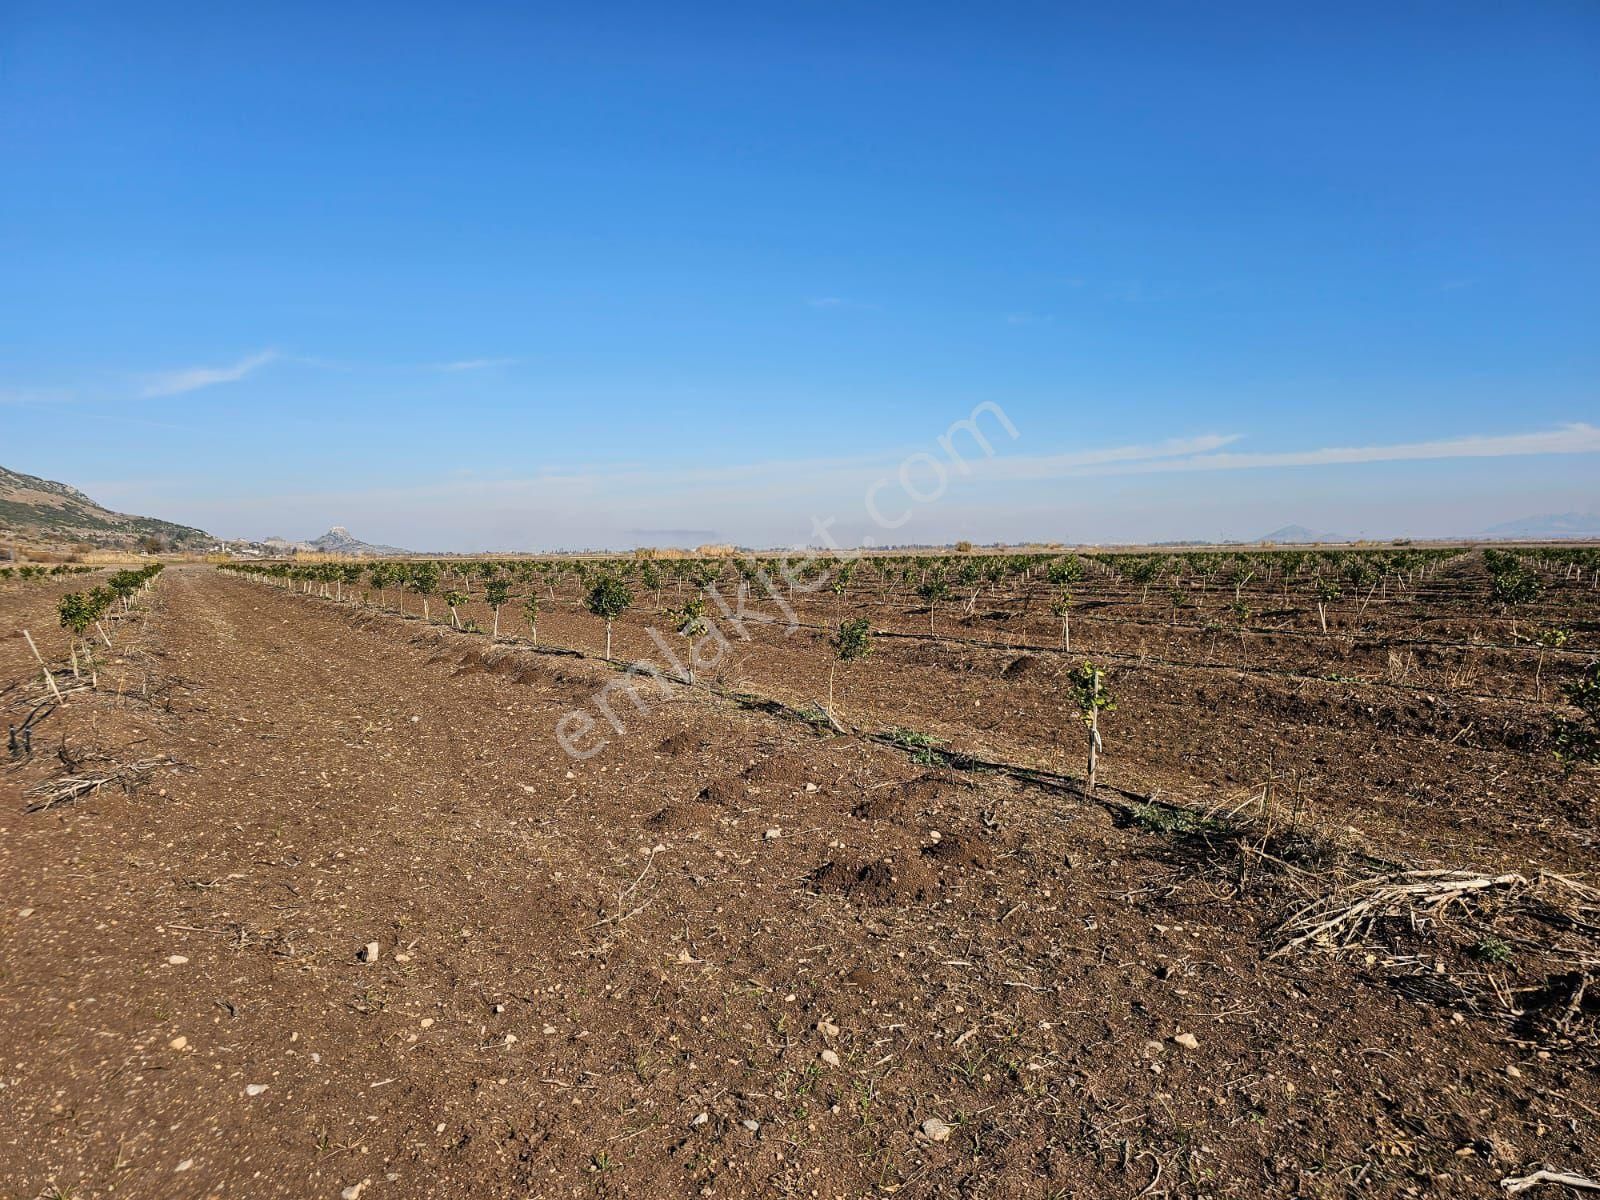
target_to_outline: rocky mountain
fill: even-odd
[[[204,550],[216,544],[216,539],[203,530],[156,518],[119,513],[103,507],[72,486],[0,467],[0,540],[18,539],[58,547],[84,542],[95,547]]]
[[[1494,526],[1484,531],[1487,536],[1504,538],[1589,537],[1600,537],[1600,514],[1571,512],[1560,514],[1549,514],[1526,517]]]
[[[315,550],[325,553],[332,553],[355,556],[372,556],[385,557],[410,555],[412,551],[386,545],[367,543],[354,537],[346,527],[336,525],[323,535],[309,543]]]
[[[400,557],[413,555],[417,552],[391,546],[368,543],[354,537],[346,527],[336,525],[320,537],[307,541],[294,541],[272,536],[257,544],[268,553],[282,555],[297,553],[320,553],[359,557]]]
[[[1287,525],[1265,535],[1256,540],[1264,543],[1281,544],[1310,544],[1324,542],[1340,542],[1350,540],[1337,534],[1314,531],[1302,525]]]

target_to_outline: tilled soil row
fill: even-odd
[[[183,762],[131,796],[111,791],[26,817],[12,798],[3,829],[6,1059],[0,1182],[7,1194],[182,1196],[874,1195],[1482,1195],[1537,1160],[1573,1166],[1596,1140],[1597,1088],[1571,1055],[1390,988],[1356,958],[1264,959],[1271,925],[1303,883],[1272,871],[1253,883],[1215,870],[1187,843],[995,775],[919,768],[902,753],[679,691],[638,711],[619,701],[625,727],[606,754],[575,762],[558,747],[556,725],[617,676],[611,668],[562,655],[486,653],[481,641],[291,596],[197,570],[169,570],[148,636],[170,683],[166,705],[69,704],[55,733]],[[7,777],[18,791],[51,769],[41,760]]]
[[[1400,856],[1445,866],[1583,870],[1593,858],[1600,819],[1600,775],[1565,771],[1549,751],[1554,708],[1455,693],[1374,687],[1351,680],[1291,679],[1219,668],[1102,658],[1119,710],[1104,721],[1108,778],[1203,810],[1248,803],[1257,814],[1269,795],[1289,820],[1356,829],[1379,857]],[[951,641],[880,638],[870,658],[836,672],[836,707],[855,724],[882,729],[901,727],[940,738],[948,749],[1054,771],[1080,769],[1082,731],[1071,708],[1068,674],[1082,660],[1079,656],[980,648]],[[778,610],[766,605],[740,623],[713,612],[732,648],[713,677],[730,688],[746,688],[801,707],[825,700],[832,653],[823,630],[789,627]],[[688,650],[667,622],[641,604],[614,624],[614,655],[671,666],[652,630],[681,658]],[[605,641],[601,623],[565,600],[539,616],[540,641],[599,655]],[[464,606],[461,616],[487,629],[489,616],[481,601]]]

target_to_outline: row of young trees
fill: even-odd
[[[100,568],[75,564],[23,564],[15,566],[0,566],[0,581],[15,579],[22,581],[31,581],[90,573]]]
[[[1079,554],[1070,552],[995,554],[762,555],[728,558],[662,558],[631,556],[486,560],[419,560],[373,563],[270,564],[265,567],[331,594],[369,578],[378,590],[404,585],[419,567],[437,574],[435,581],[470,596],[498,576],[551,589],[568,577],[584,587],[607,575],[657,595],[669,587],[678,591],[726,581],[758,594],[791,594],[824,581],[829,592],[843,596],[856,586],[871,586],[910,599],[931,588],[937,601],[964,596],[969,609],[979,596],[1046,578],[1053,586],[1082,579],[1089,569],[1139,585],[1143,597],[1155,583],[1190,582],[1203,590],[1226,583],[1238,590],[1253,579],[1268,582],[1334,576],[1360,586],[1407,581],[1460,551],[1448,550],[1258,550]]]
[[[437,559],[402,562],[330,563],[308,565],[235,563],[220,564],[223,569],[271,581],[291,590],[342,601],[344,590],[368,581],[382,606],[389,592],[398,590],[418,596],[423,620],[432,621],[431,599],[440,598],[448,610],[452,626],[462,628],[460,611],[469,601],[471,590],[457,586],[447,587],[444,566]],[[634,594],[622,578],[610,573],[595,575],[584,600],[589,611],[605,622],[606,658],[611,658],[612,622],[631,606]],[[500,563],[473,563],[468,571],[457,571],[451,582],[461,583],[474,578],[481,583],[485,601],[492,611],[492,638],[499,639],[502,609],[513,599],[514,575],[501,573]],[[521,610],[529,625],[532,640],[537,644],[541,603],[538,591],[531,591],[523,598]],[[544,572],[519,570],[516,579],[543,579]],[[699,610],[703,618],[703,600]]]
[[[146,588],[163,569],[163,564],[156,562],[137,569],[121,570],[112,574],[104,584],[83,592],[70,592],[60,599],[57,606],[59,624],[69,635],[69,653],[74,677],[81,677],[80,656],[93,672],[94,656],[89,630],[93,628],[110,650],[112,643],[102,621],[114,608],[127,611],[137,593]]]
[[[1086,782],[1091,795],[1095,789],[1100,755],[1104,752],[1099,717],[1117,707],[1105,687],[1105,672],[1087,661],[1069,676],[1070,702],[1087,733]],[[325,596],[329,584],[358,582],[360,567],[355,564],[323,564],[300,568],[282,564],[225,564],[226,569],[282,583],[309,593],[312,584],[320,583]],[[828,671],[827,716],[835,725],[835,668],[861,662],[873,652],[873,633],[868,618],[840,620],[828,641],[833,652]],[[442,571],[435,561],[410,563],[379,563],[365,568],[379,594],[400,585],[421,595],[424,620],[430,619],[426,599],[441,590]],[[584,600],[585,608],[605,624],[605,659],[612,660],[612,623],[633,605],[634,593],[620,573],[592,574]],[[674,633],[690,641],[710,633],[710,620],[703,590],[665,614]],[[492,639],[500,637],[500,610],[512,597],[513,580],[507,575],[478,567],[473,570],[483,585],[484,599],[493,612]],[[1063,614],[1063,644],[1067,643],[1066,606],[1070,604],[1069,584],[1082,577],[1082,563],[1074,557],[1051,564],[1048,579],[1060,589],[1057,602]],[[524,610],[537,646],[538,593],[533,592],[524,601]],[[455,612],[467,599],[462,591],[451,589],[442,592],[456,628],[461,626]],[[946,596],[948,590],[930,587],[928,581],[921,592],[932,603]],[[687,655],[687,683],[694,686],[693,654]],[[712,579],[708,576],[695,579],[701,590],[710,586]]]
[[[432,604],[442,599],[453,625],[460,627],[464,605],[480,590],[492,613],[492,635],[499,637],[503,608],[524,588],[521,611],[536,642],[541,590],[553,599],[560,583],[576,581],[584,606],[604,623],[608,658],[613,621],[633,603],[639,590],[652,593],[668,619],[699,603],[713,584],[735,583],[740,604],[752,590],[762,600],[823,583],[837,599],[853,588],[877,587],[880,603],[906,588],[926,606],[929,634],[937,636],[939,614],[960,603],[969,617],[983,592],[1019,580],[1044,586],[1049,614],[1058,622],[1060,649],[1071,650],[1073,605],[1079,583],[1092,574],[1145,587],[1168,581],[1175,623],[1180,608],[1203,603],[1193,597],[1196,579],[1201,596],[1217,582],[1219,603],[1242,632],[1254,614],[1242,591],[1249,584],[1280,586],[1292,578],[1308,589],[1318,627],[1327,635],[1334,605],[1353,589],[1353,618],[1358,621],[1378,588],[1410,586],[1461,550],[1394,548],[1376,550],[1203,551],[1175,554],[900,556],[738,559],[656,559],[618,556],[605,559],[423,560],[302,564],[229,564],[235,568],[267,575],[287,586],[339,599],[347,588],[374,589],[382,605],[394,591],[417,598],[424,618],[432,620]],[[1493,596],[1505,613],[1538,597],[1541,585],[1515,553],[1486,549]],[[1566,630],[1539,631],[1535,691],[1541,693],[1545,651],[1564,646]],[[1576,574],[1592,552],[1581,548],[1550,548]],[[1026,588],[1022,614],[1024,621],[1039,592]],[[678,606],[664,607],[663,592],[675,589]],[[1215,633],[1227,624],[1210,615],[1204,625]]]
[[[1144,601],[1155,586],[1184,583],[1203,593],[1216,586],[1240,591],[1251,583],[1276,588],[1329,581],[1357,590],[1411,586],[1430,576],[1439,566],[1468,552],[1457,548],[1377,548],[1193,550],[1134,552],[972,554],[772,555],[707,558],[659,558],[628,555],[588,558],[564,557],[487,560],[430,559],[445,580],[468,594],[497,575],[551,587],[568,576],[585,586],[601,575],[615,576],[651,592],[732,579],[756,590],[793,591],[826,577],[828,590],[844,594],[857,585],[870,585],[910,598],[931,582],[943,581],[953,595],[973,595],[1068,572],[1079,579],[1088,569],[1137,587]],[[1600,566],[1600,550],[1588,547],[1541,547],[1510,552],[1489,548],[1485,559],[1529,557],[1580,580]],[[375,567],[356,563],[286,565],[302,580],[351,586]],[[416,562],[377,564],[402,574]]]
[[[1533,546],[1519,549],[1513,553],[1563,581],[1581,585],[1587,579],[1590,590],[1600,590],[1600,546]]]
[[[762,566],[705,560],[616,560],[525,560],[446,563],[435,560],[365,564],[229,564],[234,569],[272,578],[286,586],[339,598],[339,587],[367,582],[382,595],[398,587],[420,597],[423,616],[430,619],[429,598],[441,594],[455,626],[461,626],[458,610],[477,587],[493,614],[492,638],[500,635],[502,607],[512,601],[517,583],[532,584],[521,605],[536,645],[541,585],[553,596],[560,580],[569,575],[583,585],[583,606],[605,625],[605,657],[612,658],[612,623],[635,603],[637,586],[660,592],[675,585],[691,589],[681,603],[663,611],[673,631],[688,640],[705,635],[709,626],[705,590],[731,572],[743,584],[777,590],[773,578]],[[1277,557],[1243,556],[1233,563],[1245,583],[1259,570],[1305,573],[1316,600],[1324,630],[1328,606],[1342,595],[1341,581],[1369,589],[1379,582],[1373,571],[1426,572],[1443,560],[1444,551],[1390,552],[1354,557],[1337,553],[1288,551]],[[828,586],[836,595],[860,581],[868,568],[888,587],[918,577],[914,590],[929,606],[931,630],[940,604],[954,599],[953,580],[964,585],[1011,577],[1011,566],[918,558],[901,561],[848,560],[835,567]],[[1116,563],[1075,555],[1055,555],[1026,564],[1051,587],[1051,611],[1061,621],[1061,647],[1070,650],[1072,590],[1091,570],[1141,577],[1154,557]],[[1099,715],[1116,707],[1104,687],[1105,671],[1087,662],[1071,676],[1073,706],[1085,725],[1090,748],[1086,771],[1092,783],[1101,749]],[[1539,595],[1539,582],[1517,553],[1490,550],[1484,555],[1493,594],[1506,607]],[[835,668],[867,658],[873,645],[870,622],[864,618],[837,622],[829,641],[835,654],[829,668],[828,711],[834,711]],[[1566,762],[1592,761],[1600,743],[1599,720],[1591,714],[1580,720],[1557,719],[1559,752]],[[1587,715],[1600,701],[1600,666],[1591,663],[1578,682],[1565,689],[1569,700]],[[1541,668],[1545,649],[1565,646],[1569,630],[1538,630]],[[1572,572],[1588,569],[1580,555],[1567,560]]]
[[[1058,625],[1060,649],[1072,650],[1072,616],[1080,582],[1093,575],[1145,588],[1167,581],[1175,625],[1182,608],[1211,609],[1195,619],[1214,634],[1232,625],[1245,632],[1255,614],[1242,589],[1247,585],[1283,587],[1285,579],[1310,592],[1305,601],[1323,635],[1329,634],[1335,606],[1350,594],[1350,620],[1358,624],[1378,589],[1408,587],[1463,551],[1400,548],[1377,550],[1305,550],[1082,555],[882,556],[856,558],[656,559],[617,556],[603,559],[422,560],[301,564],[229,564],[236,568],[269,575],[285,585],[339,599],[348,588],[374,589],[381,605],[395,592],[416,598],[426,620],[441,600],[458,628],[468,601],[480,592],[492,612],[493,635],[499,636],[504,606],[518,597],[531,634],[537,640],[541,591],[553,599],[562,583],[576,582],[582,603],[605,623],[608,646],[612,621],[642,593],[651,593],[669,620],[685,605],[703,601],[710,586],[736,585],[740,605],[752,591],[758,600],[781,599],[804,587],[815,596],[821,583],[837,599],[854,589],[876,588],[877,603],[892,603],[903,587],[921,603],[930,636],[938,636],[940,615],[960,604],[969,618],[983,591],[1023,580],[1021,617],[1025,624],[1043,589],[1046,609]],[[1482,553],[1491,577],[1490,593],[1503,614],[1514,614],[1541,594],[1542,586],[1520,554],[1491,548]],[[1523,638],[1513,622],[1512,637],[1539,646],[1534,692],[1541,696],[1545,653],[1563,647],[1569,630],[1539,630],[1535,638]],[[1580,578],[1595,550],[1557,547],[1548,551],[1557,567]],[[1209,606],[1203,599],[1214,581],[1219,586]],[[829,624],[837,625],[840,613],[836,602]],[[675,606],[663,598],[669,589],[676,593]],[[1097,606],[1104,606],[1104,589],[1097,589]]]

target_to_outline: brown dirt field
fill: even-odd
[[[592,657],[488,645],[488,639],[186,567],[162,575],[145,612],[117,622],[96,693],[77,692],[38,725],[32,758],[0,762],[0,1014],[10,1035],[0,1073],[0,1195],[189,1197],[868,1196],[1483,1196],[1540,1164],[1592,1174],[1600,1165],[1600,1006],[1563,964],[1594,949],[1548,892],[1380,921],[1352,952],[1273,955],[1285,917],[1339,883],[1368,874],[1352,846],[1418,865],[1504,869],[1593,867],[1595,781],[1555,773],[1516,702],[1458,689],[1410,712],[1399,689],[1309,680],[1318,663],[1291,646],[1297,677],[1147,661],[1122,671],[1106,767],[1113,783],[1190,802],[1201,816],[1104,800],[1009,771],[964,769],[863,736],[832,736],[772,705],[682,686],[617,709],[626,729],[593,759],[572,761],[555,741],[556,724],[618,676]],[[863,730],[912,727],[995,761],[1056,770],[1077,766],[1053,690],[1071,659],[1030,650],[1038,665],[1006,673],[1018,652],[885,638],[841,687],[840,711]],[[798,706],[825,690],[826,654],[808,635],[765,630],[739,654],[743,690]],[[1260,784],[1269,752],[1280,791],[1298,775],[1307,810],[1257,839],[1203,813]],[[172,762],[44,811],[25,811],[35,784],[168,756]],[[0,637],[0,705],[13,722],[39,702],[42,683],[17,639]],[[0,634],[25,623],[65,652],[42,584],[0,593]],[[541,639],[592,652],[599,623],[564,610],[541,620]],[[619,654],[652,653],[642,613],[617,625]],[[1102,646],[1142,634],[1107,623]],[[1484,957],[1492,933],[1510,955]]]
[[[1600,652],[1600,590],[1550,581],[1547,597],[1515,617],[1495,614],[1483,601],[1486,576],[1475,559],[1454,561],[1413,591],[1368,603],[1360,632],[1322,637],[1298,593],[1287,603],[1272,589],[1248,598],[1277,625],[1248,635],[1199,628],[1205,617],[1185,609],[1184,625],[1151,619],[1164,608],[1115,582],[1084,585],[1070,655],[1054,649],[1039,597],[1001,596],[983,606],[1007,619],[961,623],[958,603],[939,625],[947,636],[927,637],[925,616],[906,615],[880,596],[841,606],[831,597],[789,597],[798,628],[775,605],[751,603],[747,643],[727,633],[734,647],[723,683],[804,707],[827,696],[827,622],[835,616],[868,616],[876,630],[902,630],[903,636],[877,638],[871,658],[838,672],[836,708],[865,729],[910,728],[943,738],[948,749],[1058,771],[1079,769],[1082,751],[1064,692],[1065,675],[1087,657],[1107,667],[1120,710],[1106,720],[1107,767],[1120,783],[1204,809],[1235,804],[1273,778],[1276,798],[1325,826],[1356,827],[1374,852],[1431,865],[1584,870],[1594,861],[1600,824],[1600,778],[1564,772],[1547,750],[1560,685]],[[569,583],[540,617],[541,641],[600,654],[605,635]],[[659,601],[643,590],[614,628],[614,655],[666,664],[648,629],[667,627],[660,610],[677,602],[670,588]],[[1536,648],[1512,638],[1517,624],[1524,629],[1562,623],[1574,632],[1568,648],[1545,655],[1542,703],[1533,701]],[[478,597],[461,614],[487,628],[490,613]],[[1028,651],[1020,651],[1024,607],[1035,612]],[[1332,624],[1354,617],[1355,601],[1344,600]],[[503,631],[526,632],[507,612]],[[1449,633],[1448,645],[1416,644]]]

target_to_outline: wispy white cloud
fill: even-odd
[[[1531,455],[1559,455],[1600,452],[1600,428],[1583,423],[1572,423],[1552,430],[1500,435],[1472,435],[1433,441],[1275,452],[1201,453],[1168,461],[1131,463],[1118,468],[1119,473],[1144,473],[1160,471],[1215,471],[1328,466],[1388,462],[1509,457]]]
[[[513,365],[518,361],[514,358],[504,357],[495,358],[477,358],[430,364],[431,369],[448,372],[465,372],[482,370]]]
[[[1047,479],[1092,473],[1111,474],[1138,464],[1158,464],[1193,461],[1195,456],[1206,454],[1238,441],[1242,435],[1209,433],[1190,437],[1167,439],[1163,441],[1048,454],[996,456],[975,464],[983,477],[1021,481]]]
[[[273,350],[263,350],[228,366],[215,367],[197,366],[168,371],[148,378],[142,390],[142,397],[151,398],[183,394],[219,384],[236,382],[279,358],[279,354]]]
[[[696,462],[667,455],[652,461],[573,462],[512,476],[452,474],[447,464],[387,485],[265,494],[220,490],[215,480],[195,484],[182,504],[170,492],[121,504],[128,511],[186,512],[185,519],[221,533],[257,536],[290,528],[310,530],[343,523],[370,540],[428,548],[633,545],[646,535],[682,543],[729,540],[755,545],[793,544],[809,535],[812,517],[838,517],[842,544],[883,533],[866,519],[867,490],[885,480],[884,504],[909,505],[899,488],[900,468],[915,453],[948,462],[949,452],[936,437],[908,446],[879,446],[854,456]],[[1068,450],[1026,452],[1028,428],[1014,444],[993,436],[996,454],[986,458],[967,437],[956,442],[971,473],[948,466],[948,490],[936,504],[916,506],[917,540],[943,540],[984,528],[983,540],[1068,528],[1093,537],[1210,536],[1229,529],[1240,536],[1281,523],[1275,510],[1298,493],[1289,485],[1262,490],[1243,476],[1230,483],[1218,475],[1204,488],[1154,478],[1164,472],[1247,472],[1271,467],[1316,470],[1318,486],[1361,498],[1356,506],[1396,497],[1393,480],[1410,476],[1393,470],[1382,485],[1344,467],[1360,464],[1600,454],[1600,427],[1576,422],[1548,430],[1416,441],[1252,452],[1239,449],[1239,434],[1211,433]],[[1485,507],[1482,514],[1428,518],[1442,532],[1463,532],[1505,518],[1506,510],[1486,484],[1462,484],[1457,493]],[[1147,483],[1108,488],[1122,499],[1104,502],[1098,489],[1071,483],[1083,478],[1148,478]],[[1417,501],[1396,499],[1388,515],[1395,532],[1409,532]],[[1574,470],[1544,458],[1535,472],[1568,478]],[[911,465],[920,487],[932,485],[926,458]],[[1159,518],[1139,511],[1140,496],[1165,505]],[[1585,496],[1560,500],[1562,508],[1589,503]],[[1343,516],[1336,527],[1353,530],[1355,518]],[[1322,527],[1335,527],[1335,517],[1316,517]]]
[[[29,407],[68,403],[76,398],[73,392],[64,388],[13,387],[0,386],[0,406],[10,406]]]
[[[687,527],[732,505],[771,504],[786,512],[799,506],[847,503],[875,480],[894,477],[907,452],[886,450],[849,457],[769,460],[688,466],[627,462],[555,468],[520,477],[439,477],[407,486],[278,497],[285,502],[345,500],[399,508],[445,503],[458,514],[482,505],[486,511],[539,511],[582,503],[621,510],[637,505],[642,515],[659,512],[666,496]],[[978,455],[970,448],[964,456],[972,474],[949,473],[952,486],[977,490],[987,485],[1026,485],[1070,478],[1139,475],[1165,472],[1245,470],[1278,467],[1330,467],[1358,463],[1600,452],[1600,429],[1576,423],[1547,432],[1454,438],[1431,442],[1255,453],[1222,450],[1241,440],[1241,435],[1216,433],[1055,453]]]

